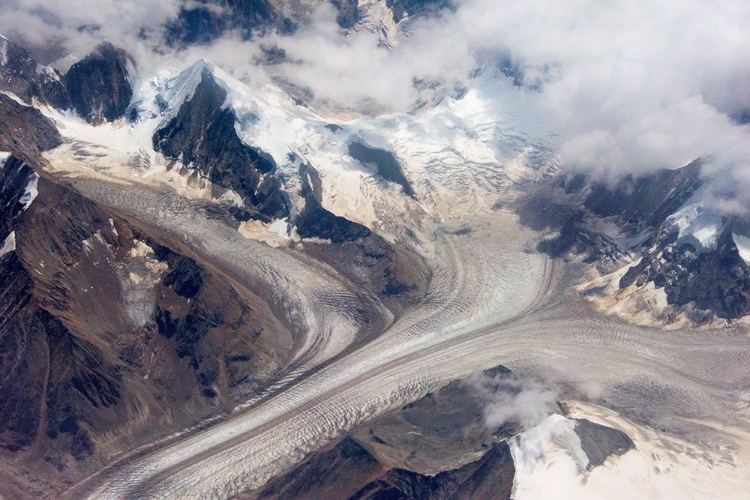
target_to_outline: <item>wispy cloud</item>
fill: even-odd
[[[486,425],[490,428],[497,428],[508,422],[518,422],[528,428],[535,426],[555,411],[559,397],[557,390],[550,384],[531,378],[517,378],[508,374],[489,375],[484,372],[478,372],[464,382],[475,389],[484,402],[484,413]]]

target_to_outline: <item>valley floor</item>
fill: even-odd
[[[190,241],[200,241],[199,249],[222,265],[237,271],[238,279],[284,279],[282,272],[299,269],[292,282],[282,281],[289,296],[300,297],[309,289],[318,294],[308,305],[335,303],[335,311],[321,313],[320,326],[326,323],[340,330],[334,335],[320,329],[318,338],[309,338],[299,352],[294,371],[265,397],[250,403],[230,419],[138,457],[121,461],[71,488],[65,497],[114,498],[226,498],[263,485],[268,479],[288,469],[356,425],[408,403],[452,380],[501,364],[518,373],[552,381],[567,390],[564,399],[594,401],[598,407],[578,405],[578,413],[618,421],[645,448],[654,447],[671,457],[660,461],[660,478],[671,477],[663,492],[679,492],[683,498],[737,498],[749,489],[740,486],[750,475],[748,452],[750,365],[750,337],[740,327],[713,331],[672,330],[638,327],[598,314],[569,291],[578,270],[534,252],[537,235],[519,226],[514,215],[500,211],[481,217],[459,231],[443,228],[437,232],[430,261],[433,276],[424,302],[403,314],[378,335],[352,350],[357,335],[343,318],[353,296],[341,292],[336,283],[322,284],[290,255],[243,240],[218,224],[193,225],[189,207],[164,206],[164,197],[130,196],[127,189],[105,189],[103,183],[84,180],[77,185],[86,195],[149,223],[158,224]],[[515,498],[537,498],[540,493],[525,478],[568,477],[565,487],[587,489],[564,465],[543,467],[533,460],[518,467]],[[624,494],[622,482],[601,482],[591,479],[616,497],[632,498],[640,493]],[[681,479],[699,463],[703,476],[695,485]],[[336,301],[321,300],[328,294],[336,294]],[[625,464],[631,471],[646,464]]]

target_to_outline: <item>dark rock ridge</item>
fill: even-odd
[[[445,8],[451,8],[454,3],[450,0],[386,0],[386,4],[392,10],[394,21],[398,23],[407,15],[411,18],[427,15],[434,14]]]
[[[635,178],[630,174],[613,186],[598,182],[593,184],[583,206],[596,215],[604,217],[617,216],[635,226],[647,225],[653,227],[660,225],[666,218],[682,207],[701,185],[700,173],[701,161],[697,160],[683,167],[673,170],[662,170],[653,174]],[[575,189],[569,183],[568,189]]]
[[[331,244],[305,241],[303,251],[331,265],[363,290],[370,290],[383,297],[394,310],[400,310],[413,300],[421,298],[426,285],[427,270],[421,257],[392,245],[366,227],[330,212],[321,205],[321,178],[312,166],[302,163],[299,168],[302,187],[300,194],[304,200],[304,207],[293,221],[298,235],[304,238],[318,238],[329,240]]]
[[[34,171],[30,168],[22,161],[10,155],[4,163],[0,163],[0,242],[4,241],[11,232],[18,219],[23,213],[23,205],[21,201],[27,187],[32,181],[35,175]]]
[[[638,287],[652,281],[656,287],[665,289],[668,303],[680,306],[692,303],[697,309],[710,312],[721,318],[734,319],[750,314],[750,267],[741,257],[733,238],[730,226],[726,226],[717,239],[716,248],[701,252],[689,243],[678,243],[676,227],[662,232],[656,244],[643,252],[641,261],[636,265],[631,267],[621,279],[619,285],[622,289],[635,283]],[[700,320],[702,315],[696,310],[694,319]],[[702,317],[707,320],[712,318]]]
[[[694,238],[678,237],[678,229],[669,218],[694,198],[702,186],[701,161],[697,160],[677,170],[665,170],[639,177],[628,176],[613,185],[590,181],[581,175],[568,175],[557,179],[554,186],[547,186],[528,196],[518,207],[522,223],[537,230],[555,231],[555,235],[540,242],[537,249],[554,257],[564,257],[571,254],[585,255],[585,262],[598,265],[606,272],[613,271],[617,262],[625,253],[642,256],[639,263],[631,267],[618,283],[621,289],[633,285],[640,287],[650,282],[666,292],[668,303],[679,307],[687,306],[686,312],[697,322],[709,321],[714,317],[734,319],[750,314],[750,266],[742,259],[732,236],[733,231],[745,235],[748,229],[740,220],[726,217],[720,223],[722,229],[713,248],[702,248]],[[617,226],[621,236],[620,245],[600,230],[602,219]]]
[[[247,498],[268,499],[291,499],[300,498],[337,500],[352,499],[397,499],[422,500],[491,498],[501,500],[510,498],[515,470],[509,447],[505,442],[495,444],[478,460],[461,467],[430,476],[399,468],[387,469],[370,453],[353,439],[347,437],[332,449],[315,454],[301,465],[292,473],[270,481],[260,491],[249,494]]]
[[[696,161],[682,168],[674,170],[663,170],[654,174],[635,178],[629,175],[614,185],[598,182],[591,182],[582,174],[561,176],[555,183],[529,195],[518,207],[522,223],[536,230],[551,230],[559,233],[555,238],[542,241],[539,249],[555,257],[560,257],[570,252],[577,254],[587,253],[595,259],[616,257],[618,253],[630,248],[606,248],[615,244],[605,236],[598,232],[591,223],[592,219],[609,218],[621,227],[624,234],[634,236],[645,231],[652,232],[685,203],[701,187],[700,162]]]
[[[300,195],[305,199],[305,206],[301,213],[295,218],[295,224],[299,235],[304,238],[316,237],[330,240],[335,243],[351,242],[368,236],[372,233],[367,227],[336,215],[322,207],[320,202],[321,196],[320,179],[317,172],[311,166],[301,165],[299,170],[303,185]]]
[[[6,56],[0,59],[0,90],[11,92],[27,104],[31,104],[34,97],[41,103],[49,104],[59,109],[67,109],[70,105],[67,89],[64,84],[63,76],[57,70],[38,64],[28,50],[0,36],[0,52]]]
[[[136,227],[114,213],[43,177],[38,179],[38,195],[26,209],[20,201],[35,172],[12,156],[0,170],[0,232],[4,240],[10,230],[15,232],[16,249],[0,257],[0,409],[0,449],[13,455],[24,473],[18,475],[31,496],[41,496],[36,487],[76,480],[109,462],[112,453],[130,450],[161,435],[223,413],[259,390],[288,361],[292,336],[272,315],[266,303],[250,291],[236,286],[218,271],[185,254],[178,244],[150,229]]]
[[[588,458],[589,462],[587,470],[590,470],[603,464],[611,456],[620,456],[627,452],[635,448],[634,442],[628,435],[621,431],[595,423],[585,419],[578,419],[574,429],[579,438],[581,443],[581,447]]]
[[[98,124],[108,121],[113,121],[124,116],[132,98],[133,93],[129,77],[128,67],[134,64],[128,55],[124,50],[114,47],[110,42],[103,42],[90,54],[82,60],[72,65],[65,76],[65,82],[73,109],[82,117],[92,124]]]
[[[478,498],[491,498],[501,500],[510,500],[515,472],[514,463],[507,442],[502,442],[493,445],[481,459],[458,468],[440,473],[434,476],[428,476],[401,469],[392,469],[382,477],[366,485],[350,498],[371,500],[393,498],[435,500],[449,499],[454,500],[472,500]]]
[[[400,164],[394,155],[390,151],[371,147],[361,142],[354,142],[349,144],[348,149],[348,155],[366,165],[374,166],[378,175],[387,181],[398,184],[403,188],[404,194],[414,198],[414,193],[410,184],[403,172]]]
[[[288,203],[282,191],[280,179],[274,175],[276,166],[272,157],[260,150],[244,144],[235,131],[235,115],[233,109],[223,106],[228,92],[216,82],[208,68],[203,68],[201,79],[191,99],[183,103],[175,117],[156,132],[153,138],[154,149],[162,153],[168,158],[181,161],[186,166],[191,166],[216,185],[232,189],[242,197],[248,211],[240,215],[244,218],[254,218],[266,221],[276,218],[285,218],[289,213]]]
[[[179,47],[196,44],[208,44],[230,32],[238,33],[243,39],[250,39],[257,33],[264,33],[274,30],[283,35],[295,32],[297,27],[308,22],[312,4],[299,2],[281,2],[266,0],[203,0],[182,6],[177,19],[167,24],[165,28],[167,45]],[[435,14],[445,8],[452,8],[453,4],[452,0],[387,0],[387,5],[391,10],[395,21],[399,22],[406,17],[412,18]],[[357,0],[332,0],[331,4],[337,9],[337,23],[341,28],[350,29],[360,21],[361,14]]]
[[[38,110],[32,107],[23,105],[7,95],[0,94],[0,141],[0,151],[12,152],[15,156],[29,162],[34,162],[42,151],[52,149],[62,144],[62,138],[55,125]]]

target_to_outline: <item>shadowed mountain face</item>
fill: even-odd
[[[451,0],[386,0],[386,3],[393,13],[394,21],[399,22],[406,16],[413,17],[417,17],[421,15],[427,15],[438,12],[440,9],[449,8],[454,4]]]
[[[287,330],[273,317],[264,301],[247,290],[233,286],[220,271],[204,266],[197,259],[176,251],[177,245],[149,228],[139,228],[72,191],[37,176],[23,162],[11,157],[0,170],[0,236],[4,241],[12,231],[16,247],[0,257],[0,394],[0,452],[14,452],[37,464],[38,478],[54,481],[100,467],[110,454],[149,442],[154,437],[227,411],[261,389],[286,361],[293,343]],[[38,191],[36,198],[25,196],[32,182]]]
[[[271,481],[261,491],[250,494],[245,498],[262,499],[287,499],[304,498],[325,500],[384,499],[398,499],[423,500],[491,498],[501,500],[510,499],[515,469],[508,445],[504,442],[493,445],[479,460],[471,462],[461,467],[430,476],[399,468],[387,469],[372,454],[351,438],[347,437],[330,450],[318,453],[296,468],[294,472]]]
[[[33,58],[28,50],[0,37],[0,53],[5,54],[0,60],[0,90],[11,92],[29,105],[35,97],[40,103],[47,103],[59,109],[67,109],[70,105],[70,101],[63,77],[58,71],[38,64]]]
[[[692,303],[699,309],[715,313],[718,317],[731,319],[742,317],[750,313],[750,267],[741,257],[732,236],[732,231],[727,227],[719,237],[715,248],[708,251],[699,251],[689,243],[676,243],[676,231],[664,234],[659,240],[655,248],[650,251],[645,251],[640,262],[629,269],[619,282],[620,288],[625,288],[635,283],[638,287],[652,281],[656,286],[665,290],[669,304],[684,305]]]
[[[540,242],[538,249],[554,257],[564,257],[571,254],[586,255],[585,262],[595,264],[610,273],[624,255],[639,256],[639,261],[628,269],[619,281],[619,288],[642,287],[649,283],[665,292],[668,305],[688,306],[687,312],[693,321],[701,323],[715,318],[734,319],[750,314],[750,265],[741,257],[732,231],[746,232],[744,225],[728,217],[719,218],[716,242],[703,248],[692,233],[681,236],[680,229],[672,217],[688,205],[702,186],[700,159],[680,169],[662,171],[639,177],[628,176],[613,186],[599,182],[591,183],[581,175],[563,177],[557,180],[556,186],[544,188],[526,198],[520,208],[521,222],[535,229],[555,231],[555,235]],[[619,243],[601,229],[607,225],[618,233]]]
[[[230,32],[234,32],[246,39],[252,38],[255,34],[275,30],[282,34],[293,33],[298,27],[308,21],[311,8],[318,2],[302,2],[286,0],[203,0],[199,2],[192,2],[182,7],[177,18],[166,26],[166,43],[177,47],[195,44],[208,44]],[[387,0],[386,5],[391,10],[394,21],[398,23],[407,17],[411,18],[434,14],[445,8],[451,8],[454,3],[450,0]],[[360,21],[362,9],[357,0],[333,0],[329,2],[337,9],[336,21],[341,28],[350,29]]]
[[[633,224],[642,224],[656,227],[670,215],[682,207],[701,185],[700,174],[701,161],[695,161],[682,168],[674,170],[663,170],[651,175],[635,178],[629,175],[614,186],[609,186],[603,183],[594,183],[583,205],[595,214],[603,217],[618,216]],[[569,185],[569,189],[576,188]]]
[[[0,151],[8,151],[27,161],[32,161],[37,158],[40,152],[59,146],[62,142],[62,138],[55,125],[38,110],[32,107],[22,105],[12,98],[0,93],[0,131]]]
[[[133,64],[124,50],[116,48],[109,42],[104,42],[93,52],[85,58],[71,67],[65,76],[65,80],[73,109],[82,117],[92,124],[98,124],[107,121],[113,121],[123,116],[130,103],[133,93],[128,72],[128,66]]]
[[[228,93],[216,81],[206,67],[202,72],[201,79],[191,99],[183,103],[175,117],[155,133],[153,140],[154,149],[174,160],[180,159],[184,165],[195,169],[216,185],[231,189],[238,193],[245,202],[247,213],[242,214],[245,219],[250,217],[263,220],[286,217],[289,212],[288,204],[281,190],[281,183],[274,173],[276,166],[271,156],[242,142],[235,131],[235,115],[231,108],[223,107]]]
[[[246,39],[251,38],[254,31],[260,31],[273,27],[286,31],[293,30],[293,22],[282,14],[273,1],[265,0],[208,0],[200,3],[194,2],[181,8],[178,18],[167,26],[167,44],[175,46],[210,43],[233,29],[238,32]]]
[[[581,447],[588,459],[589,463],[587,469],[590,470],[603,464],[611,456],[620,456],[636,447],[630,437],[621,431],[595,423],[585,419],[576,420],[575,431],[581,442]]]
[[[382,149],[374,148],[359,142],[354,142],[349,145],[348,152],[351,157],[366,165],[374,167],[378,175],[387,181],[400,185],[406,195],[414,197],[414,192],[408,180],[404,174],[401,166],[395,156],[390,152]]]

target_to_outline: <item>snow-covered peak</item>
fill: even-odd
[[[701,201],[695,201],[684,206],[666,220],[678,229],[678,241],[692,244],[699,250],[710,250],[715,248],[718,237],[721,233],[726,225],[725,218],[709,209]]]
[[[183,103],[190,100],[206,72],[213,73],[213,67],[206,59],[202,59],[175,75],[175,70],[163,71],[156,75],[152,80],[141,86],[140,92],[143,100],[143,104],[147,111],[151,111],[151,116],[154,117],[158,115],[162,116],[162,124],[166,123],[176,115]]]

